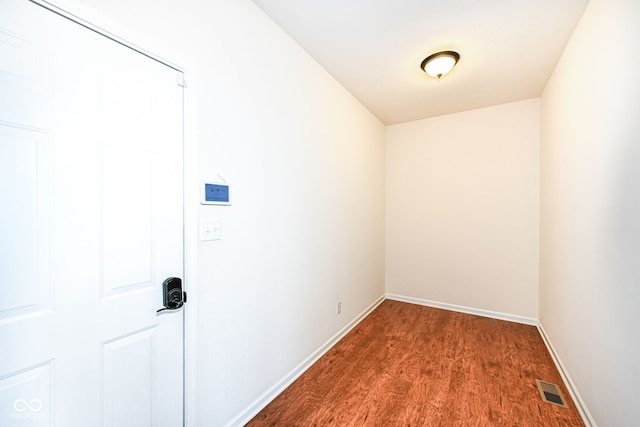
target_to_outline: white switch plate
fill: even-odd
[[[206,241],[221,240],[221,222],[220,218],[202,218],[200,225],[200,241]]]

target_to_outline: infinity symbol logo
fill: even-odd
[[[39,412],[42,408],[42,402],[38,399],[33,399],[28,402],[23,399],[17,399],[14,403],[14,409],[18,412],[23,412],[28,409],[34,412]]]

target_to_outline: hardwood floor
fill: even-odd
[[[299,378],[246,425],[253,426],[584,426],[536,327],[394,301],[386,300]],[[542,401],[536,385],[536,379],[558,384],[570,408],[564,408]]]

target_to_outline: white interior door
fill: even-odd
[[[183,276],[182,125],[182,73],[27,0],[0,0],[0,253],[0,426],[179,426],[183,419],[183,309],[155,313],[163,304],[161,285],[165,278]]]

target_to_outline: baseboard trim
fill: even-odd
[[[545,330],[539,320],[536,326],[562,378],[564,383],[567,388],[586,427],[597,427],[597,425],[586,405],[576,386],[561,360]]]
[[[247,423],[290,385],[308,369],[340,340],[366,317],[386,299],[384,294],[353,320],[332,337],[295,368],[291,372],[257,399],[238,415],[225,425],[228,427],[243,426]]]
[[[522,324],[537,326],[538,322],[537,319],[521,316],[479,309],[429,300],[403,296],[394,294],[386,294],[387,299],[410,303],[453,311],[501,320],[509,321]]]

